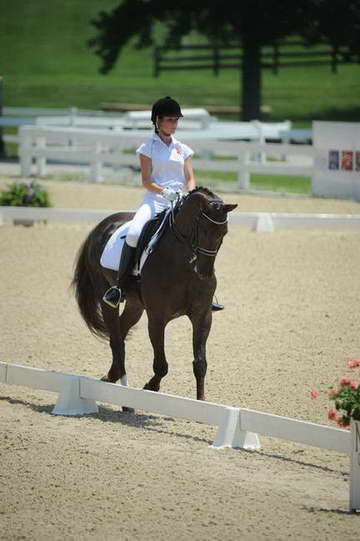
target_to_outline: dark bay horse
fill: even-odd
[[[122,223],[117,213],[102,220],[90,233],[80,249],[76,262],[73,285],[81,314],[91,332],[102,338],[109,338],[112,352],[112,364],[107,375],[101,379],[114,383],[125,376],[125,339],[131,327],[137,323],[145,309],[148,317],[148,331],[154,353],[153,369],[154,375],[143,388],[154,391],[159,391],[161,379],[169,372],[164,347],[164,334],[167,323],[176,318],[185,315],[189,317],[193,330],[193,350],[194,354],[193,369],[197,386],[197,399],[204,400],[204,384],[207,366],[206,357],[206,342],[210,331],[212,318],[211,304],[216,287],[216,278],[214,272],[214,262],[227,230],[227,213],[236,208],[237,204],[226,204],[208,189],[200,187],[193,190],[183,199],[172,226],[163,235],[158,245],[143,266],[140,280],[129,278],[126,290],[126,300],[124,309],[119,318],[119,313],[101,300],[108,286],[116,284],[116,272],[100,267],[100,258],[105,245],[111,235]]]

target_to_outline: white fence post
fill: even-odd
[[[259,144],[264,144],[266,143],[265,139],[263,126],[261,122],[257,120],[255,120],[251,122],[256,128],[259,134],[258,141]],[[262,151],[254,153],[254,157],[256,161],[262,164],[266,164],[266,153]]]
[[[220,449],[225,447],[238,448],[249,450],[257,450],[261,448],[261,445],[257,434],[247,431],[242,431],[240,423],[240,408],[228,408],[225,414],[224,420],[219,427],[214,441],[211,447]]]
[[[70,126],[76,126],[77,115],[78,113],[78,108],[76,107],[71,107],[70,110]]]
[[[44,177],[46,174],[46,156],[44,155],[42,156],[36,156],[37,175],[40,177]],[[42,149],[46,149],[46,138],[44,137],[40,137],[36,138],[36,148],[40,150]]]
[[[80,377],[76,376],[68,376],[68,383],[59,395],[55,406],[53,409],[52,414],[57,415],[66,415],[70,416],[75,415],[82,415],[96,413],[98,412],[98,406],[94,400],[84,399],[80,397]]]
[[[27,177],[31,176],[32,156],[31,150],[32,148],[32,140],[31,136],[27,134],[26,127],[20,127],[20,143],[18,148],[18,152],[20,161],[20,176]]]
[[[102,149],[102,144],[100,141],[96,141],[95,145],[94,158],[91,165],[91,180],[95,182],[103,182],[102,167],[101,155]]]
[[[351,447],[350,470],[350,511],[355,511],[360,509],[360,421],[351,421]]]
[[[246,168],[249,153],[246,151],[240,151],[238,157],[238,185],[239,189],[248,190],[250,187],[250,174]]]

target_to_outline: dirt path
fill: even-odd
[[[359,516],[348,514],[348,457],[329,451],[261,437],[262,451],[215,450],[208,447],[214,438],[215,428],[138,411],[136,415],[119,413],[115,407],[101,405],[99,414],[80,418],[55,417],[50,414],[56,397],[51,393],[4,385],[0,388],[0,540],[15,540],[179,540],[271,540],[358,539]],[[227,309],[215,315],[208,346],[207,400],[251,408],[327,424],[327,399],[323,396],[313,402],[308,395],[311,389],[326,388],[351,371],[344,366],[347,360],[360,357],[359,328],[360,283],[357,276],[360,265],[359,233],[345,232],[283,231],[259,235],[234,226],[225,240],[216,264],[219,297]],[[69,287],[75,253],[90,228],[83,225],[46,224],[28,228],[5,225],[0,228],[1,360],[101,378],[110,365],[109,347],[91,336],[81,320]],[[135,208],[141,192],[136,189],[47,181],[57,207],[117,208]],[[190,324],[183,317],[169,325],[166,342],[170,371],[161,388],[165,392],[194,397]],[[225,198],[239,201],[243,210],[357,213],[358,204],[349,201],[303,200],[238,196]],[[127,343],[129,383],[140,388],[151,374],[152,357],[144,316]]]

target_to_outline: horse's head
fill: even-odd
[[[201,277],[210,276],[213,272],[214,261],[223,239],[227,232],[228,213],[236,208],[238,204],[227,204],[218,196],[206,188],[200,187],[191,191],[184,199],[180,210],[176,218],[175,223],[177,229],[191,248],[192,252],[192,260],[195,266],[195,269]]]

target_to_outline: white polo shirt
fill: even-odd
[[[173,136],[171,136],[171,142],[168,147],[155,132],[151,137],[136,150],[136,154],[142,154],[152,159],[152,169],[151,180],[160,186],[170,188],[174,190],[183,190],[186,184],[184,169],[184,163],[186,159],[194,154],[192,149],[178,140]],[[156,195],[152,191],[151,194]]]

